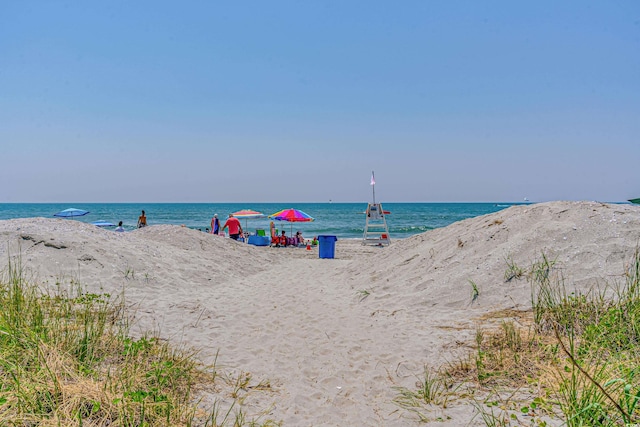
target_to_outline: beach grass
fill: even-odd
[[[475,383],[474,406],[478,415],[486,426],[534,425],[544,427],[551,418],[569,427],[588,426],[617,426],[640,425],[640,252],[637,248],[623,273],[624,278],[621,282],[593,288],[583,293],[568,291],[559,263],[544,254],[526,271],[520,268],[509,257],[505,281],[526,277],[531,282],[532,308],[531,313],[523,313],[516,324],[511,318],[514,313],[498,313],[483,320],[505,317],[496,328],[490,321],[478,327],[476,334],[475,365],[464,357],[461,363],[450,363],[438,374],[460,384]],[[414,390],[402,390],[400,397],[421,393],[422,385]],[[509,395],[498,404],[490,396]],[[427,376],[427,384],[436,385],[433,376]],[[426,403],[438,404],[437,398]],[[447,401],[461,397],[449,396]]]
[[[450,381],[451,377],[444,372],[425,365],[421,376],[416,376],[416,389],[411,389],[403,387],[395,387],[397,395],[394,399],[394,403],[400,407],[413,413],[418,418],[420,422],[427,423],[433,421],[437,421],[437,418],[432,418],[430,414],[425,410],[425,406],[438,406],[446,409],[449,398],[456,396],[456,391]]]
[[[96,425],[133,426],[209,426],[278,425],[270,420],[259,422],[250,418],[242,408],[242,388],[247,386],[249,376],[245,373],[236,382],[236,395],[224,402],[217,400],[207,409],[198,396],[208,392],[213,393],[230,380],[221,379],[215,365],[205,366],[198,361],[194,350],[174,347],[156,336],[146,335],[135,338],[129,335],[129,323],[123,299],[106,294],[87,293],[78,282],[73,280],[66,286],[59,285],[54,291],[42,289],[26,278],[19,258],[11,262],[0,283],[0,403],[0,419],[13,425],[68,426]]]
[[[515,279],[519,279],[523,277],[525,273],[524,269],[517,264],[514,260],[512,256],[508,256],[505,261],[507,265],[507,269],[505,271],[504,278],[505,282],[509,282]]]

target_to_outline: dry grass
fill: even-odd
[[[504,321],[498,330],[484,331],[478,331],[475,371],[471,372],[479,384],[486,387],[521,387],[526,386],[536,379],[538,375],[556,356],[554,337],[542,335],[535,333],[532,328],[522,328],[509,321]]]
[[[128,336],[128,319],[125,314],[123,301],[105,294],[92,294],[84,292],[81,286],[74,282],[68,291],[61,291],[62,287],[53,293],[44,293],[34,284],[26,280],[18,260],[10,266],[5,278],[0,281],[0,409],[1,425],[78,426],[210,426],[277,425],[271,420],[259,422],[246,415],[241,403],[248,393],[269,390],[268,383],[253,384],[251,376],[246,373],[235,379],[221,378],[215,365],[205,367],[197,360],[195,351],[187,348],[176,348],[154,336],[145,336],[135,339]],[[206,392],[212,395],[222,395],[220,390],[233,388],[231,400],[217,401],[208,409],[201,406],[198,397]]]

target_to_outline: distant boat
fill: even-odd
[[[637,199],[629,199],[628,201],[635,204],[640,204],[640,198],[635,198]]]

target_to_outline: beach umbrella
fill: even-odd
[[[268,216],[270,218],[282,221],[297,222],[309,222],[314,221],[314,218],[302,211],[297,209],[289,208],[277,212]]]
[[[114,224],[104,220],[100,220],[98,221],[92,222],[92,224],[97,226],[100,227],[112,227],[116,225]]]
[[[249,218],[250,219],[262,218],[265,216],[263,213],[248,209],[245,209],[232,213],[233,216],[239,219],[245,219],[245,228],[247,228],[247,223]]]
[[[294,208],[288,208],[290,209],[285,209],[268,216],[271,218],[280,221],[287,221],[291,223],[298,222],[309,222],[314,221],[314,218],[302,211]],[[292,223],[291,225],[291,234],[292,232]]]
[[[89,213],[89,211],[73,208],[69,208],[54,214],[54,216],[59,217],[68,218],[70,217],[83,216]]]

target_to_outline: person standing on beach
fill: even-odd
[[[220,224],[217,213],[216,215],[215,213],[211,221],[211,229],[212,234],[218,235],[220,230]]]
[[[222,232],[227,226],[229,229],[229,234],[232,239],[237,240],[243,232],[240,221],[231,214],[229,214],[229,217],[222,228]]]
[[[139,228],[146,227],[147,223],[146,215],[144,210],[142,210],[141,213],[141,215],[139,216],[137,224],[137,228]]]

